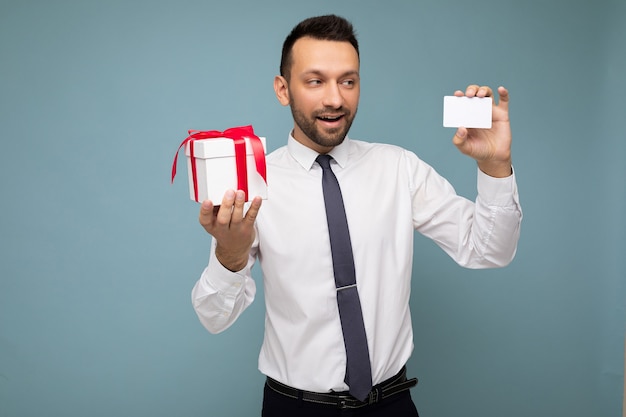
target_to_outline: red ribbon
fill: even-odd
[[[198,192],[196,166],[196,160],[194,152],[194,140],[222,138],[228,138],[233,140],[235,151],[235,160],[237,171],[237,189],[244,191],[246,202],[248,198],[247,164],[246,153],[245,138],[248,138],[252,149],[255,161],[256,169],[266,183],[266,168],[264,148],[259,137],[255,135],[252,126],[244,126],[238,127],[230,128],[222,132],[216,130],[204,131],[188,130],[189,136],[182,141],[175,155],[172,170],[172,184],[176,174],[177,158],[181,148],[187,144],[190,148],[190,152],[192,174],[195,199],[198,203]]]

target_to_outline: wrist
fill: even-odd
[[[478,168],[484,173],[489,176],[497,178],[504,178],[512,175],[512,163],[510,159],[504,161],[478,161]]]
[[[225,268],[232,272],[237,272],[245,268],[247,264],[248,260],[249,251],[244,253],[235,253],[223,250],[218,243],[215,250],[215,255],[217,259],[222,265]]]

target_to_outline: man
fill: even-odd
[[[263,408],[263,416],[314,416],[337,415],[347,408],[356,415],[417,416],[408,388],[416,384],[405,377],[405,365],[414,347],[409,302],[414,230],[430,237],[459,264],[473,269],[506,266],[514,257],[522,218],[511,163],[511,135],[508,113],[509,94],[503,86],[498,89],[499,103],[493,107],[493,128],[485,130],[459,128],[452,141],[460,151],[478,161],[478,195],[475,203],[456,195],[450,184],[413,153],[395,146],[355,141],[346,137],[357,111],[360,90],[358,45],[351,24],[338,16],[322,16],[305,20],[295,27],[283,45],[280,76],[275,76],[274,87],[279,103],[290,107],[295,124],[286,145],[267,156],[269,195],[262,208],[258,196],[244,209],[244,192],[227,191],[219,208],[206,201],[201,204],[200,223],[213,236],[210,262],[192,291],[193,305],[202,324],[214,334],[228,328],[254,299],[256,288],[250,270],[257,257],[263,270],[266,300],[265,336],[259,359],[259,368],[267,377]],[[349,231],[349,262],[357,283],[339,285],[336,246],[340,239],[332,236],[337,233],[327,181],[334,174],[339,184]],[[456,96],[493,96],[490,88],[471,85],[464,91],[455,91]],[[350,290],[359,316],[345,317],[341,299]],[[352,328],[364,328],[363,342],[353,343]]]

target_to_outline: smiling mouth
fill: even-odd
[[[318,116],[317,119],[326,122],[336,122],[340,120],[345,116],[343,115],[332,115],[328,116]]]

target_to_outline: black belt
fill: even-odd
[[[388,398],[393,395],[409,389],[417,385],[418,382],[417,377],[407,380],[406,375],[406,369],[404,366],[401,371],[395,376],[373,387],[368,397],[365,401],[361,401],[346,392],[319,393],[301,390],[290,387],[268,377],[266,383],[267,386],[276,392],[288,397],[314,403],[335,406],[342,409],[349,408],[359,408],[373,404]]]

